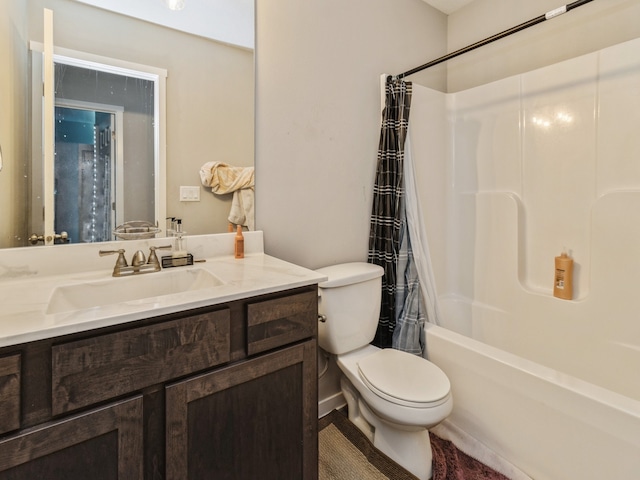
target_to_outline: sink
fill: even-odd
[[[224,284],[221,280],[204,269],[189,269],[181,270],[180,269],[120,278],[114,278],[58,287],[53,291],[45,314],[53,314],[86,309],[168,295],[212,288]]]

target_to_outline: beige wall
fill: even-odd
[[[383,72],[399,73],[558,7],[558,0],[479,0],[447,17],[418,0],[354,0],[347,3],[337,1],[257,0],[257,130],[256,134],[257,224],[265,233],[266,250],[270,253],[312,268],[344,261],[367,259],[369,220],[379,126],[379,74]],[[640,0],[606,0],[592,2],[555,19],[449,62],[447,80],[440,70],[411,76],[412,81],[443,91],[457,91],[599,49],[640,35]]]
[[[253,91],[253,52],[212,41],[115,14],[70,0],[29,0],[30,39],[42,42],[42,8],[46,7],[54,10],[54,41],[57,46],[160,68],[167,70],[167,214],[182,218],[185,231],[191,235],[227,231],[227,218],[231,202],[231,196],[218,197],[202,187],[200,202],[179,202],[179,186],[200,186],[199,169],[207,161],[217,160],[240,166],[253,165]]]
[[[446,16],[419,0],[257,0],[257,102],[256,163],[258,228],[264,229],[266,252],[311,268],[339,262],[365,260],[368,248],[369,220],[379,132],[380,99],[379,76],[383,73],[397,74],[445,53],[446,33]],[[435,88],[445,89],[444,77],[441,72],[431,72],[420,81]]]
[[[14,245],[26,229],[25,200],[27,193],[24,181],[26,170],[27,151],[26,124],[26,95],[27,87],[26,72],[28,59],[25,40],[26,32],[26,9],[22,0],[4,0],[5,11],[0,16],[0,57],[3,61],[3,66],[0,70],[0,145],[3,157],[3,167],[0,173],[0,205],[7,205],[6,209],[0,210],[0,248]]]
[[[454,92],[524,72],[598,50],[640,36],[640,0],[597,0],[584,5],[556,18],[542,23],[452,60],[448,63],[448,92]],[[557,0],[477,0],[449,16],[448,27],[448,51],[454,51],[529,20],[558,7],[562,3]]]

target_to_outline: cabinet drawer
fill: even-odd
[[[230,354],[230,309],[224,309],[153,325],[58,345],[52,347],[52,411],[55,415],[131,392],[216,365],[227,362]]]
[[[249,355],[255,354],[307,338],[316,336],[317,330],[317,292],[312,291],[285,297],[254,303],[248,305],[247,334],[247,350]]]
[[[20,384],[21,358],[20,354],[0,358],[0,434],[20,428]]]

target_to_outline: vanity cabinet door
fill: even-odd
[[[0,434],[20,428],[20,397],[21,375],[21,358],[19,354],[9,356],[0,358]]]
[[[0,480],[32,480],[36,479],[57,480],[143,480],[143,403],[142,396],[134,398],[81,414],[68,417],[64,419],[46,423],[0,440]]]
[[[317,479],[317,409],[316,340],[312,339],[300,344],[267,354],[173,384],[166,388],[166,448],[167,480],[196,480],[206,478],[248,480]]]

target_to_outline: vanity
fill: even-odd
[[[214,478],[245,479],[317,479],[317,286],[324,276],[263,254],[261,232],[249,232],[245,237],[245,259],[233,259],[233,234],[205,235],[189,240],[191,254],[204,262],[131,278],[111,278],[113,257],[99,258],[97,251],[106,244],[31,248],[28,267],[0,251],[0,299],[6,307],[0,317],[0,479],[159,479],[176,480]],[[137,250],[162,245],[163,238],[137,242],[112,242],[111,248],[126,248],[128,258]],[[65,256],[72,256],[78,265],[91,265],[91,269],[76,267],[64,275],[57,274]],[[35,269],[40,256],[48,256],[45,268]],[[124,288],[116,283],[134,280]],[[166,281],[175,288],[167,292]]]

